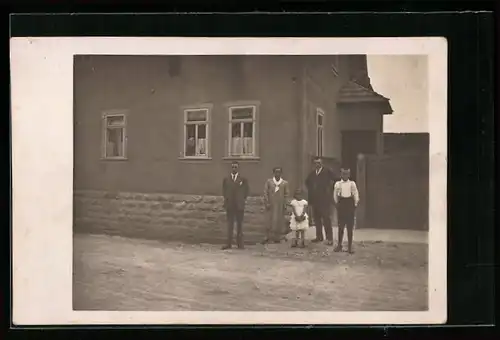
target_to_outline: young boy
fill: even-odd
[[[354,253],[352,246],[355,210],[359,202],[359,195],[356,184],[355,182],[350,180],[350,169],[341,169],[341,180],[336,182],[334,186],[334,200],[337,208],[338,220],[338,243],[334,251],[338,252],[342,251],[343,236],[344,228],[347,228],[348,244],[348,251],[351,255]]]

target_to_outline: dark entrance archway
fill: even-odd
[[[351,170],[351,178],[356,181],[357,158],[358,154],[371,155],[377,153],[377,147],[378,131],[373,131],[367,130],[365,131],[342,131],[342,145],[341,151],[342,165],[344,167],[349,167]]]

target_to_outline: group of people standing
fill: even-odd
[[[290,185],[282,176],[283,169],[279,167],[273,168],[273,177],[266,181],[264,187],[264,203],[267,217],[265,233],[265,237],[262,243],[279,243],[285,239],[288,232],[292,231],[296,234],[292,241],[291,247],[305,247],[305,231],[309,228],[310,220],[308,213],[310,206],[316,230],[316,238],[311,242],[316,243],[324,241],[323,230],[325,231],[326,245],[333,245],[333,233],[331,217],[333,205],[336,209],[338,220],[338,242],[334,250],[339,253],[342,249],[344,229],[347,229],[348,251],[351,255],[354,251],[352,247],[355,210],[359,202],[359,193],[355,182],[350,179],[350,169],[341,169],[341,177],[338,181],[333,172],[323,165],[321,158],[317,157],[314,161],[314,169],[310,172],[305,181],[308,197],[306,201],[301,189],[296,189],[290,198]],[[243,239],[243,219],[246,199],[249,193],[248,180],[240,175],[238,162],[232,162],[230,175],[224,178],[223,185],[224,207],[226,211],[228,225],[227,232],[227,241],[222,249],[228,249],[232,247],[234,228],[235,223],[237,228],[236,241],[238,248],[244,248]]]

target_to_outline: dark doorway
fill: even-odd
[[[342,131],[342,166],[351,168],[351,178],[356,181],[356,176],[357,158],[358,154],[376,154],[377,150],[377,131],[367,130],[369,131]]]

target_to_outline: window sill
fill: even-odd
[[[193,161],[197,162],[204,161],[210,161],[213,159],[210,157],[189,157],[180,156],[182,157],[178,157],[178,160],[183,161]]]
[[[223,160],[230,161],[260,161],[260,157],[256,156],[227,156],[229,157],[224,157]]]
[[[100,161],[113,161],[111,162],[120,161],[126,161],[129,159],[125,157],[106,158],[101,157]]]

